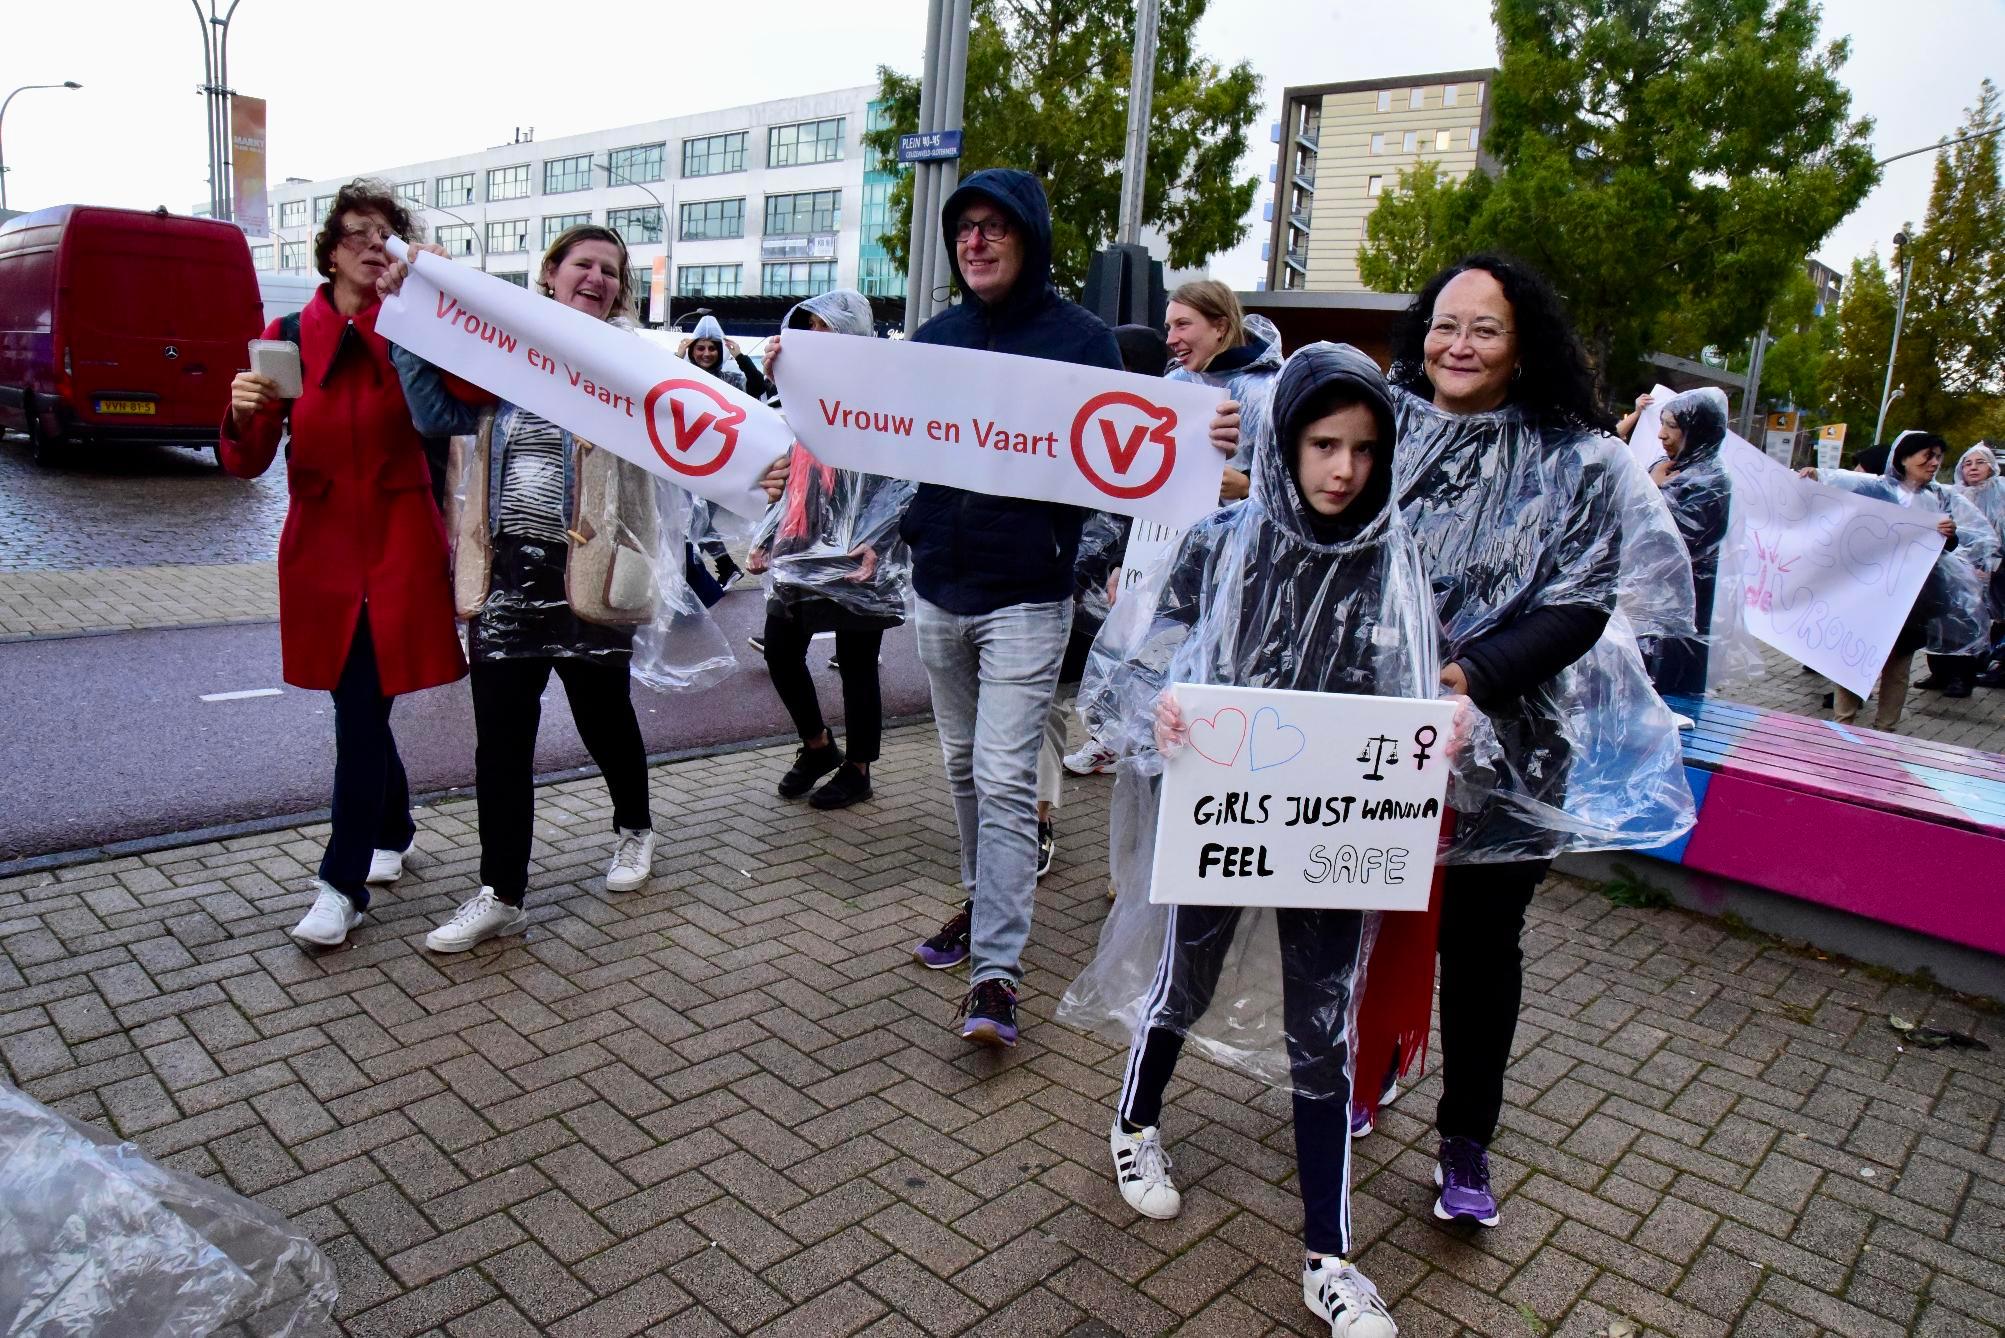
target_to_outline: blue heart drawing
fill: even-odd
[[[1249,746],[1249,764],[1252,772],[1286,764],[1301,755],[1307,746],[1306,736],[1299,728],[1281,723],[1278,713],[1273,707],[1259,709],[1254,716]]]

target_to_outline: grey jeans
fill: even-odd
[[[915,624],[919,653],[929,679],[934,714],[959,832],[963,883],[972,898],[971,984],[990,979],[1021,980],[1020,956],[1029,934],[1036,885],[1038,757],[1069,633],[1071,601],[1018,605],[979,615],[956,615],[918,598]]]

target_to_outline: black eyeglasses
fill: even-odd
[[[991,216],[978,221],[964,218],[957,221],[954,233],[956,242],[968,241],[978,229],[984,239],[991,243],[998,243],[1010,235],[1012,229],[1008,220],[1000,216]]]

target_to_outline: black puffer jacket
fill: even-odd
[[[1018,603],[1053,602],[1071,597],[1083,510],[1051,503],[992,496],[928,483],[918,489],[901,529],[913,557],[913,587],[923,599],[957,615],[980,615]],[[1023,267],[1008,296],[992,305],[964,290],[963,301],[929,320],[911,337],[918,342],[995,351],[1118,370],[1123,366],[1112,329],[1087,310],[1060,297],[1051,283],[1052,234],[1049,207],[1041,184],[1029,173],[1008,169],[988,169],[971,175],[946,201],[942,214],[956,280],[962,278],[950,236],[960,212],[977,196],[993,203],[1012,217],[1024,240]]]

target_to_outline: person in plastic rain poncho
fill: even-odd
[[[1944,546],[1923,586],[1883,668],[1876,687],[1875,729],[1891,732],[1899,722],[1907,695],[1914,651],[1925,647],[1935,655],[1952,657],[1946,671],[1960,676],[1920,685],[1941,688],[1946,696],[1970,696],[1971,684],[1964,672],[1987,647],[1989,624],[1984,586],[1999,551],[1996,533],[1978,508],[1933,479],[1946,453],[1945,442],[1933,434],[1909,430],[1895,437],[1882,473],[1873,476],[1854,471],[1805,469],[1802,474],[1843,490],[1916,510],[1944,536]],[[1864,701],[1841,685],[1834,685],[1834,720],[1849,724],[1855,720]]]
[[[1659,438],[1669,458],[1662,490],[1689,556],[1694,588],[1695,635],[1658,637],[1650,644],[1653,680],[1660,693],[1702,698],[1707,688],[1709,668],[1709,632],[1712,627],[1722,547],[1730,521],[1731,481],[1720,454],[1726,437],[1728,404],[1723,391],[1705,387],[1675,395],[1661,408]]]
[[[1437,631],[1416,546],[1391,503],[1394,427],[1389,388],[1370,358],[1348,346],[1318,343],[1296,352],[1279,378],[1273,401],[1276,432],[1255,436],[1251,499],[1202,520],[1183,538],[1141,645],[1107,686],[1121,704],[1123,773],[1160,770],[1155,752],[1182,746],[1186,726],[1169,685],[1180,682],[1415,697],[1439,692]],[[1117,1182],[1127,1203],[1149,1217],[1174,1218],[1182,1206],[1158,1130],[1164,1091],[1187,1038],[1208,1057],[1293,1090],[1296,1147],[1305,1212],[1304,1297],[1339,1335],[1391,1335],[1396,1329],[1371,1284],[1349,1264],[1348,1159],[1352,1052],[1349,1032],[1376,914],[1149,904],[1149,854],[1120,862],[1125,881],[1092,963],[1067,993],[1059,1017],[1132,1041],[1132,1048],[1110,1143]],[[1142,784],[1112,822],[1117,846],[1148,845],[1155,829],[1155,788]]]
[[[838,809],[871,797],[870,767],[878,759],[882,714],[878,661],[884,632],[903,623],[910,557],[896,530],[916,484],[828,467],[795,444],[786,489],[755,537],[748,564],[754,573],[766,572],[767,613],[761,645],[771,679],[802,740],[793,764],[777,785],[781,798],[799,799],[824,776],[834,773],[809,799],[815,809]],[[855,290],[837,289],[800,302],[785,318],[783,329],[810,329],[873,337],[872,314],[868,300]],[[826,726],[807,663],[811,636],[833,632],[842,684],[848,745],[846,754]]]
[[[1232,502],[1248,496],[1254,443],[1265,429],[1275,383],[1283,361],[1279,333],[1264,317],[1247,317],[1231,287],[1213,279],[1182,284],[1171,296],[1166,306],[1165,329],[1173,363],[1166,378],[1200,383],[1225,390],[1227,399],[1241,406],[1241,446],[1226,466],[1221,487],[1220,502]]]
[[[2005,551],[2005,479],[2001,479],[1996,454],[1986,443],[1978,443],[1967,450],[1957,463],[1955,494],[1975,507],[1991,524],[2001,546]],[[1988,687],[2005,687],[2005,665],[1998,659],[2005,650],[2005,560],[1995,560],[1988,583],[1988,610],[1991,622],[1988,650],[1981,657],[1983,671],[1973,679],[1975,684]]]
[[[1691,578],[1681,545],[1624,543],[1625,531],[1655,531],[1659,521],[1628,510],[1657,496],[1611,477],[1621,445],[1606,435],[1586,359],[1554,292],[1537,272],[1498,256],[1474,256],[1440,273],[1422,290],[1395,335],[1393,383],[1398,437],[1394,494],[1426,564],[1442,635],[1445,685],[1471,697],[1494,727],[1502,752],[1493,794],[1457,825],[1440,908],[1439,943],[1443,1092],[1438,1108],[1437,1216],[1498,1222],[1485,1151],[1496,1130],[1522,991],[1522,936],[1525,913],[1554,856],[1572,850],[1648,848],[1690,830],[1695,813],[1673,717],[1648,682],[1628,619],[1617,608],[1633,592]],[[1370,1074],[1360,1104],[1370,1114],[1378,1080]],[[1231,434],[1233,414],[1213,421],[1214,437]],[[1415,1057],[1402,1051],[1394,1066],[1404,1073]]]
[[[657,477],[521,408],[461,388],[407,349],[392,353],[419,431],[455,437],[448,515],[459,614],[466,620],[476,732],[476,788],[481,846],[480,889],[425,941],[433,952],[458,952],[523,928],[534,808],[534,754],[542,693],[553,670],[563,684],[577,731],[607,781],[617,845],[605,878],[608,891],[636,891],[649,877],[656,838],[649,811],[646,751],[630,695],[629,676],[668,689],[717,680],[734,668],[727,646],[682,582],[687,497]],[[626,249],[616,231],[584,224],[559,234],[544,256],[536,286],[555,301],[627,328],[632,299]],[[783,458],[763,480],[769,497],[777,496],[786,476]],[[408,268],[400,262],[378,284],[386,294],[400,286]]]
[[[681,348],[680,355],[693,365],[739,390],[751,393],[745,373],[730,347],[721,325],[715,316],[706,314],[699,319],[690,337]],[[731,556],[717,526],[717,509],[713,503],[699,499],[693,502],[692,544],[712,563],[719,595],[744,574]]]

